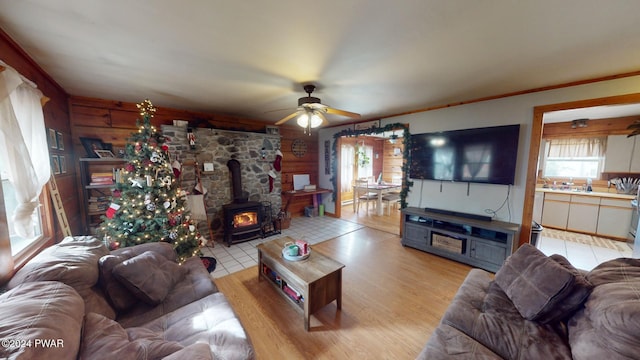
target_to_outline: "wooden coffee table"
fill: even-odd
[[[298,309],[302,310],[304,314],[304,322],[305,330],[309,331],[310,315],[335,300],[337,305],[337,309],[341,309],[342,271],[344,265],[328,257],[313,250],[307,259],[299,261],[290,261],[283,259],[282,250],[286,242],[293,242],[294,238],[284,237],[257,245],[259,281],[265,279],[276,287],[277,291]]]

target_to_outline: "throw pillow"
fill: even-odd
[[[115,266],[113,270],[113,275],[130,291],[139,299],[151,305],[156,305],[162,302],[166,296],[178,281],[182,280],[185,274],[184,269],[179,265],[152,251],[147,251],[123,262]]]
[[[113,269],[118,265],[130,258],[125,255],[106,255],[99,259],[100,284],[105,294],[114,308],[119,312],[125,312],[134,306],[138,301],[136,297],[128,291],[126,287],[121,282],[117,280],[113,274]]]
[[[530,244],[524,244],[513,254],[508,258],[496,274],[495,281],[507,295],[521,315],[526,319],[546,323],[557,320],[566,313],[573,312],[581,305],[591,288],[584,278],[576,280],[578,273],[572,266],[570,270],[566,265],[570,265],[567,261],[564,265],[547,256]],[[563,303],[575,293],[576,299]],[[561,303],[563,307],[561,309],[557,308]]]
[[[556,298],[555,303],[549,302],[550,311],[537,321],[544,323],[550,323],[555,321],[567,319],[575,313],[584,303],[591,293],[593,286],[579,270],[572,266],[570,262],[564,257],[558,254],[554,254],[548,257],[562,266],[574,275],[575,281],[571,289],[567,289],[568,295],[563,298]]]

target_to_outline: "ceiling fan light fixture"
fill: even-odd
[[[297,119],[297,124],[301,127],[305,128],[308,127],[309,123],[309,117],[307,113],[302,113]]]
[[[316,128],[322,125],[323,121],[321,117],[317,114],[315,112],[311,117],[311,128]]]

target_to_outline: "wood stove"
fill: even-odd
[[[240,242],[260,237],[263,237],[262,226],[263,212],[261,203],[252,201],[243,203],[232,203],[223,206],[224,220],[224,240],[229,247],[232,243]]]
[[[263,216],[263,207],[260,202],[248,201],[248,197],[244,196],[242,188],[241,173],[240,163],[237,160],[233,159],[226,162],[230,172],[233,197],[233,202],[229,204],[223,205],[224,229],[224,240],[229,247],[232,243],[240,242],[264,236],[262,228]]]

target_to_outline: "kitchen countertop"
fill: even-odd
[[[554,193],[572,195],[590,196],[597,197],[604,197],[618,199],[626,199],[631,200],[636,198],[636,195],[626,194],[621,194],[614,192],[595,192],[597,191],[589,192],[569,190],[560,190],[558,189],[554,190],[550,188],[536,188],[536,191],[541,192],[550,193]]]

